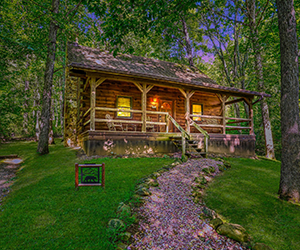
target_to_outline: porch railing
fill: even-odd
[[[186,117],[192,126],[193,126],[201,133],[206,137],[209,136],[207,132],[204,128],[221,128],[224,135],[227,131],[236,130],[246,130],[253,131],[252,124],[252,120],[245,118],[238,118],[218,116],[202,115],[195,115],[191,114]],[[187,138],[189,134],[178,124],[174,118],[170,116],[168,112],[154,111],[150,111],[146,110],[146,115],[156,115],[154,114],[165,116],[165,121],[161,122],[157,121],[150,121],[146,120],[146,125],[151,125],[166,126],[165,132],[169,133],[169,121],[171,121],[178,130]],[[144,112],[141,110],[135,110],[131,109],[131,110],[115,108],[95,107],[95,111],[121,112],[139,113],[141,114]],[[133,124],[143,124],[143,118],[140,120],[135,120],[115,119],[112,121],[118,123]],[[214,124],[208,122],[203,124],[203,120],[199,122],[193,120],[193,117],[197,117],[206,120],[219,119],[223,122]],[[107,119],[101,119],[90,117],[90,119],[83,123],[84,127],[92,122],[107,122]],[[92,110],[90,107],[84,114],[80,121],[82,121]],[[249,126],[240,126],[242,125],[235,126],[230,125],[232,124],[239,124],[243,122],[247,122]]]
[[[224,135],[225,133],[225,131],[236,130],[247,130],[247,129],[251,131],[253,129],[252,126],[252,121],[251,119],[243,118],[239,118],[227,117],[219,116],[199,115],[192,115],[191,113],[190,118],[191,120],[201,128],[203,127],[212,128],[222,128]],[[220,119],[222,122],[222,124],[215,124],[197,123],[191,118],[196,117],[207,119]],[[246,126],[227,126],[230,124],[243,123],[241,122],[246,122],[250,125]],[[226,120],[231,120],[233,121],[226,122]]]
[[[167,134],[169,131],[169,113],[167,112],[153,111],[146,111],[146,115],[154,115],[156,114],[165,116],[165,122],[146,121],[146,125],[151,125],[166,126],[166,130]],[[123,112],[138,113],[142,114],[144,112],[141,110],[136,110],[130,109],[132,110],[125,109],[113,108],[99,107],[95,107],[95,111],[100,110],[98,111],[119,112]],[[143,124],[143,123],[142,119],[141,121],[137,120],[113,119],[113,122],[117,123],[136,124]],[[102,119],[94,118],[94,122],[106,122],[109,120],[105,119]],[[91,111],[91,107],[84,113],[83,118],[87,116]],[[93,121],[90,119],[83,124],[85,126]]]

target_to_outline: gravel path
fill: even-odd
[[[131,245],[130,249],[149,249],[153,250],[180,249],[246,249],[235,241],[220,235],[208,224],[208,220],[199,218],[202,212],[203,206],[194,203],[191,196],[193,181],[199,174],[202,168],[211,166],[215,167],[216,171],[213,175],[218,174],[218,168],[217,164],[223,164],[210,159],[194,159],[175,167],[168,172],[163,173],[158,179],[159,187],[151,187],[152,195],[146,198],[145,204],[137,211],[145,218],[139,222],[140,232],[134,236],[135,242]]]

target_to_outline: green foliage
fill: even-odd
[[[204,199],[208,207],[214,210],[232,222],[242,225],[253,238],[253,242],[263,242],[275,250],[286,249],[295,250],[299,248],[300,240],[299,236],[300,232],[299,224],[300,222],[300,210],[298,206],[278,199],[278,185],[280,177],[280,162],[264,160],[256,160],[237,158],[229,159],[233,167],[217,178],[214,182],[210,184],[206,192]]]
[[[2,144],[0,148],[1,154],[17,154],[25,160],[22,170],[18,173],[16,181],[9,195],[0,209],[0,249],[101,249],[106,250],[115,248],[109,239],[108,225],[109,219],[118,218],[116,211],[120,202],[129,202],[134,192],[135,184],[139,179],[156,171],[164,165],[172,163],[173,159],[151,158],[141,158],[115,159],[107,158],[95,159],[88,162],[99,163],[104,162],[106,167],[106,188],[96,187],[80,187],[76,192],[74,186],[74,165],[77,160],[75,156],[75,151],[64,147],[57,140],[55,145],[50,145],[50,154],[41,156],[36,153],[37,144],[33,142]],[[126,221],[124,214],[122,219],[126,224],[134,222],[134,218],[129,217]]]

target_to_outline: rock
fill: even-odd
[[[151,193],[148,188],[143,187],[143,188],[138,189],[136,192],[137,195],[144,196],[150,196],[151,194]]]
[[[151,176],[153,179],[157,179],[161,174],[157,172],[155,172],[151,174]]]
[[[152,186],[155,187],[160,185],[158,183],[157,180],[149,178],[145,183],[148,187],[149,189],[149,186]]]
[[[204,189],[205,187],[206,186],[202,184],[198,184],[197,186],[196,184],[196,188],[200,189]]]
[[[214,218],[216,219],[212,219],[210,222],[211,226],[216,230],[219,226],[223,224],[223,221],[219,218]]]
[[[135,207],[139,207],[144,204],[145,200],[139,195],[135,194],[132,196],[132,200],[131,203],[133,203]]]
[[[118,207],[117,209],[117,213],[122,215],[123,216],[130,216],[131,214],[131,210],[130,206],[127,205],[122,202],[121,202]]]
[[[223,163],[224,167],[229,168],[231,168],[231,163],[227,161],[224,161]]]
[[[168,166],[163,166],[162,168],[168,171],[172,168]]]
[[[238,241],[240,242],[244,242],[248,241],[249,237],[249,236],[245,229],[241,225],[228,223],[224,223],[217,228],[217,232],[220,234],[228,237]]]
[[[117,245],[116,250],[124,250],[128,248],[128,245],[124,244],[123,242],[119,242]]]
[[[167,169],[161,168],[163,169],[159,169],[157,172],[161,174],[168,171]]]
[[[205,173],[210,174],[210,170],[207,168],[203,168],[202,171],[203,172]]]
[[[200,184],[205,185],[203,184],[207,184],[207,181],[205,177],[203,175],[200,183]]]
[[[215,167],[211,166],[209,168],[210,173],[214,173],[215,171]]]
[[[224,160],[222,158],[218,157],[213,160],[218,161],[219,161],[223,162]]]
[[[203,194],[200,190],[198,191],[199,190],[195,191],[197,190],[193,191],[192,192],[192,196],[196,198],[202,198]]]
[[[222,165],[218,164],[218,167],[219,171],[224,172],[226,169],[224,165]]]
[[[130,217],[130,221],[131,220],[133,224],[138,224],[139,220],[136,214],[134,214]]]
[[[206,217],[212,220],[213,219],[218,218],[218,217],[217,213],[213,210],[210,209],[206,207],[204,207],[203,206],[202,211],[205,216]]]
[[[108,223],[108,227],[110,231],[117,231],[122,229],[125,228],[125,225],[123,221],[118,219],[111,219]]]
[[[120,233],[118,237],[118,240],[119,238],[122,242],[127,243],[128,243],[129,239],[130,241],[131,233],[127,232],[124,233]]]
[[[268,246],[263,243],[256,243],[253,247],[252,249],[255,250],[272,250],[272,248]]]

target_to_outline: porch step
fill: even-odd
[[[189,156],[200,156],[204,155],[204,156],[208,153],[206,152],[186,152],[186,155]]]

